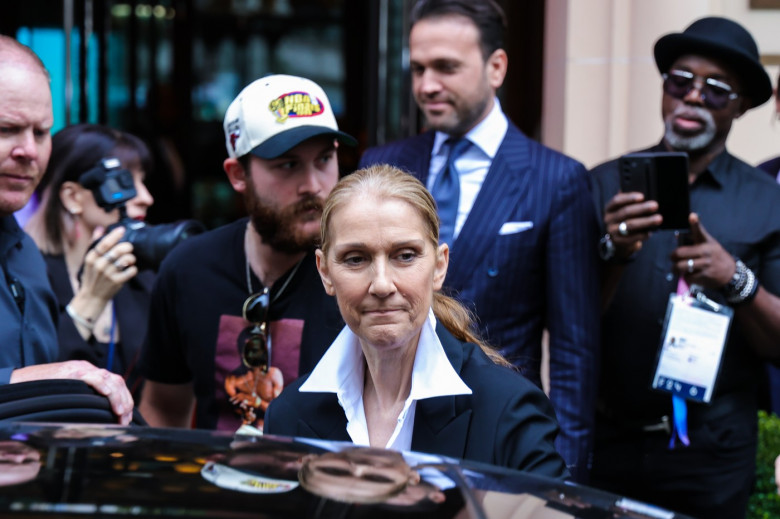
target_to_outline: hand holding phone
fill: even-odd
[[[620,157],[618,162],[621,191],[626,192],[639,192],[643,194],[646,200],[655,200],[658,204],[658,213],[664,218],[658,229],[681,230],[689,230],[688,216],[690,212],[688,172],[688,157],[686,153],[680,152],[644,152],[628,154]]]

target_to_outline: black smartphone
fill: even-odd
[[[640,192],[644,194],[646,200],[654,200],[658,202],[659,212],[663,217],[663,221],[659,228],[680,231],[689,229],[688,217],[690,212],[688,157],[685,152],[644,152],[628,154],[619,158],[620,187],[622,192]]]

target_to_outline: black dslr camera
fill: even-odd
[[[126,228],[122,241],[133,243],[133,253],[136,258],[136,265],[139,270],[149,269],[157,270],[161,262],[171,249],[186,238],[204,231],[204,226],[196,220],[185,220],[169,224],[151,225],[128,218],[126,210],[126,203],[137,195],[132,174],[129,170],[122,168],[118,158],[107,158],[99,161],[95,167],[82,174],[78,180],[79,184],[91,190],[98,205],[107,212],[119,209],[120,218],[118,222],[108,227],[107,233],[119,226]]]

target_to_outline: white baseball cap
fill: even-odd
[[[291,491],[299,486],[298,481],[285,480],[266,477],[262,475],[237,469],[208,460],[201,470],[202,477],[211,483],[219,487],[240,492],[258,494],[277,494]]]
[[[330,135],[347,145],[353,146],[358,143],[352,136],[340,131],[327,96],[321,87],[309,79],[288,75],[271,75],[256,80],[244,88],[227,109],[224,120],[224,129],[228,155],[233,158],[241,157],[249,153],[265,159],[276,158],[309,138],[322,135]]]

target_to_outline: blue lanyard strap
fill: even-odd
[[[106,366],[107,371],[112,371],[113,364],[114,359],[115,349],[116,341],[115,343],[117,321],[116,316],[116,310],[115,303],[112,307],[112,319],[108,351]]]
[[[672,396],[673,410],[673,429],[669,444],[669,448],[671,449],[676,447],[676,441],[679,437],[680,442],[685,446],[690,446],[690,441],[688,435],[687,410],[687,404],[684,398],[674,395]]]

